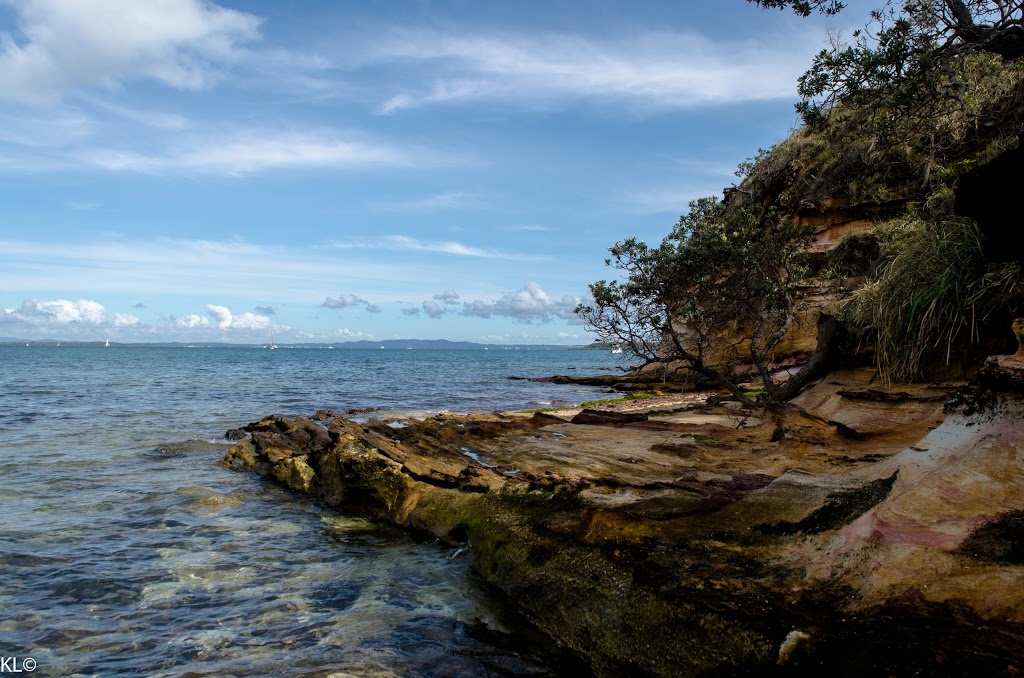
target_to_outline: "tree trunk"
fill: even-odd
[[[814,351],[798,373],[782,384],[771,396],[771,402],[778,403],[787,401],[795,397],[813,380],[827,371],[836,348],[845,333],[845,326],[841,321],[829,314],[821,313],[818,318],[817,325],[817,343]]]

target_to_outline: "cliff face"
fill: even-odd
[[[1005,217],[1005,199],[1016,191],[1024,177],[1024,62],[1011,62],[978,53],[956,64],[957,92],[934,102],[928,113],[901,114],[876,107],[863,109],[840,104],[816,128],[802,128],[743,167],[747,174],[739,185],[726,190],[725,203],[741,209],[754,208],[771,219],[787,219],[809,228],[813,235],[807,251],[808,286],[815,289],[802,298],[794,325],[774,356],[778,362],[798,362],[812,344],[813,318],[822,310],[836,315],[848,298],[873,277],[885,273],[885,265],[899,254],[900,241],[888,240],[872,259],[851,268],[837,260],[850,243],[875,233],[879,226],[915,214],[927,214],[931,227],[950,217],[967,217],[978,223],[984,265],[1023,261],[1012,222]],[[971,345],[980,344],[992,352],[1008,337],[1001,331],[1024,305],[1019,298],[993,314],[990,307],[980,313],[997,320],[991,326],[971,316],[982,304],[956,301],[970,329],[939,343],[934,336],[915,340],[929,347],[921,360],[924,370],[899,370],[923,378],[942,378],[954,374],[955,360],[946,360],[944,354],[960,355],[967,368],[961,376],[972,374],[987,353],[974,351]],[[936,218],[934,204],[945,191],[955,195],[955,204]],[[860,323],[866,340],[886,334],[870,323]],[[969,298],[976,290],[963,289],[958,293]],[[911,306],[916,302],[899,299],[893,303]],[[942,279],[927,282],[930,287],[941,287]],[[723,346],[735,341],[736,336],[723,338]],[[907,325],[916,325],[918,318],[907,317]],[[892,354],[891,344],[882,348]],[[876,119],[890,120],[881,126]]]
[[[572,422],[551,414],[440,416],[423,421],[354,423],[349,421],[269,418],[245,428],[225,461],[232,468],[252,469],[333,506],[377,517],[468,546],[480,575],[545,632],[586,659],[599,675],[720,675],[724,673],[795,674],[810,671],[854,675],[927,671],[931,675],[999,675],[1021,666],[1024,637],[1024,397],[1024,368],[994,363],[978,382],[957,392],[943,412],[954,385],[881,389],[870,383],[871,368],[839,372],[801,396],[804,410],[778,414],[746,411],[729,402],[713,408],[678,404],[668,411],[582,413]]]

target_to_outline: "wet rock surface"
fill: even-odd
[[[596,675],[1016,675],[1024,666],[1024,397],[1013,378],[988,375],[969,385],[946,384],[886,389],[870,382],[873,369],[835,372],[796,401],[801,408],[782,413],[741,411],[730,403],[706,408],[699,400],[633,404],[634,412],[441,415],[419,420],[353,422],[338,416],[315,419],[270,417],[230,433],[238,440],[224,460],[229,467],[253,470],[330,505],[423,531],[451,543],[466,545],[483,580],[502,592],[536,627],[585,659]],[[951,393],[969,406],[942,406]]]

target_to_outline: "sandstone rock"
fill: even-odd
[[[872,647],[871,672],[988,675],[1018,661],[1024,637],[1024,429],[1024,394],[1004,390],[1006,368],[973,385],[945,416],[937,396],[949,388],[879,389],[864,370],[835,373],[800,397],[808,411],[792,410],[756,420],[744,429],[679,417],[656,422],[596,413],[602,426],[579,426],[551,416],[508,418],[498,415],[445,416],[403,422],[404,428],[332,418],[325,429],[329,443],[302,421],[268,417],[227,453],[226,465],[254,470],[336,507],[421,530],[453,543],[469,543],[475,570],[538,628],[584,658],[598,676],[633,674],[656,676],[843,672]],[[844,434],[829,418],[849,422],[867,434]]]
[[[640,413],[632,413],[587,409],[583,409],[580,413],[573,417],[570,423],[577,424],[604,425],[613,426],[620,426],[624,424],[643,422],[648,420],[648,415]]]

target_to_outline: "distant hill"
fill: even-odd
[[[326,343],[277,344],[278,349],[369,349],[404,350],[409,349],[434,350],[566,350],[580,347],[561,345],[537,344],[483,344],[465,341],[409,339],[393,339],[377,341],[354,341]],[[245,348],[262,348],[266,344],[239,344],[212,342],[111,342],[111,346],[154,347]],[[59,343],[63,346],[102,346],[104,341],[70,341],[58,339],[34,340],[5,337],[0,337],[0,345],[14,345],[53,346]]]

